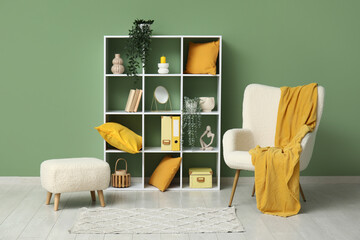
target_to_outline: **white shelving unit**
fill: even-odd
[[[117,119],[133,117],[141,118],[141,131],[136,132],[142,135],[143,139],[143,149],[137,154],[141,155],[141,165],[137,166],[141,171],[141,182],[133,182],[129,188],[114,188],[110,187],[109,190],[131,191],[138,190],[158,190],[147,183],[149,176],[145,176],[146,155],[151,154],[172,154],[182,157],[182,162],[179,171],[179,178],[174,179],[168,190],[189,190],[194,191],[218,190],[220,189],[221,131],[221,104],[222,48],[222,36],[214,35],[204,36],[194,35],[190,36],[184,35],[166,35],[152,36],[153,40],[160,39],[163,41],[177,41],[181,45],[176,47],[181,51],[177,54],[180,59],[180,69],[178,73],[163,74],[151,73],[146,73],[144,68],[138,76],[141,81],[141,87],[143,91],[143,95],[141,101],[141,105],[138,112],[134,113],[125,112],[124,109],[114,109],[109,107],[110,96],[109,95],[110,81],[120,81],[129,77],[125,74],[112,74],[110,70],[112,64],[111,61],[115,53],[111,51],[111,44],[117,41],[125,41],[129,37],[124,35],[120,36],[104,36],[104,122],[108,122],[112,117],[116,117]],[[159,117],[163,115],[172,116],[178,116],[182,117],[183,100],[184,96],[184,83],[187,81],[196,81],[196,79],[203,79],[208,78],[215,79],[216,83],[216,106],[214,111],[207,113],[201,113],[202,118],[210,117],[216,119],[216,145],[212,151],[203,151],[198,148],[193,149],[185,146],[180,146],[180,151],[161,151],[159,140],[158,146],[147,146],[145,142],[145,137],[148,117]],[[188,49],[188,42],[210,42],[208,41],[220,40],[220,44],[216,75],[202,74],[183,74],[186,63],[186,57]],[[147,94],[152,94],[146,90],[146,83],[155,79],[163,79],[169,77],[179,79],[179,109],[175,109],[171,111],[150,111],[146,105]],[[188,173],[183,173],[184,167],[184,161],[192,161],[186,158],[188,153],[194,157],[199,156],[202,154],[211,154],[215,160],[216,169],[213,169],[214,173],[213,178],[213,187],[210,189],[195,189],[189,188],[188,177]],[[128,154],[123,151],[111,148],[104,140],[104,160],[109,162],[111,158],[121,157],[122,154]],[[206,126],[201,126],[203,127],[197,131],[201,134]],[[164,53],[166,57],[166,52],[159,52],[159,58]],[[126,95],[123,99],[127,98],[127,94],[130,89],[126,89]],[[183,135],[181,126],[181,139]],[[195,165],[189,167],[199,167]],[[191,77],[191,80],[186,79]],[[130,174],[132,169],[129,169]]]

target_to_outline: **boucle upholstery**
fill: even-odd
[[[231,129],[224,133],[223,140],[224,160],[229,167],[235,169],[240,169],[254,171],[254,167],[251,162],[251,155],[247,152],[259,144],[261,147],[274,146],[279,101],[280,101],[281,92],[280,88],[273,87],[257,84],[251,84],[246,87],[244,94],[243,107],[243,129]],[[321,86],[318,86],[318,96],[317,119],[316,127],[313,132],[307,134],[302,140],[301,145],[303,150],[300,156],[300,171],[304,170],[309,164],[312,154],[315,142],[316,135],[321,118],[323,109],[325,89]]]
[[[56,159],[44,161],[41,165],[40,172],[42,186],[49,192],[56,193],[102,190],[106,189],[109,185],[110,179],[110,168],[108,163],[99,159],[93,158],[69,158],[65,159]]]

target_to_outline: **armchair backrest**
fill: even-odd
[[[281,92],[280,88],[257,84],[251,84],[246,87],[244,94],[243,107],[243,128],[251,130],[253,134],[254,146],[259,145],[262,147],[274,146],[277,118],[279,101],[280,101]],[[302,142],[303,150],[300,160],[300,166],[301,170],[306,168],[311,158],[312,152],[314,146],[316,133],[318,129],[323,110],[325,89],[321,86],[318,86],[318,98],[317,121],[315,129],[312,134],[304,138]]]

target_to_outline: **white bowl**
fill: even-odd
[[[203,112],[211,112],[213,108],[214,110],[215,105],[215,101],[214,97],[202,97],[198,98],[200,99],[200,106]]]

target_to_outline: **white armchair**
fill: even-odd
[[[251,156],[248,151],[258,145],[262,147],[274,146],[278,108],[281,92],[280,88],[256,84],[252,84],[247,86],[244,93],[243,108],[243,128],[239,129],[231,129],[225,132],[223,139],[223,151],[225,163],[231,168],[236,170],[229,206],[231,206],[234,194],[238,181],[240,170],[254,171],[255,169],[251,161]],[[300,157],[300,171],[306,169],[310,161],[314,147],[316,135],[321,118],[323,109],[325,89],[322,86],[318,86],[317,122],[314,131],[306,135],[301,142],[302,150]],[[300,185],[300,192],[305,202],[306,200]],[[254,185],[252,196],[254,196],[255,188]]]

